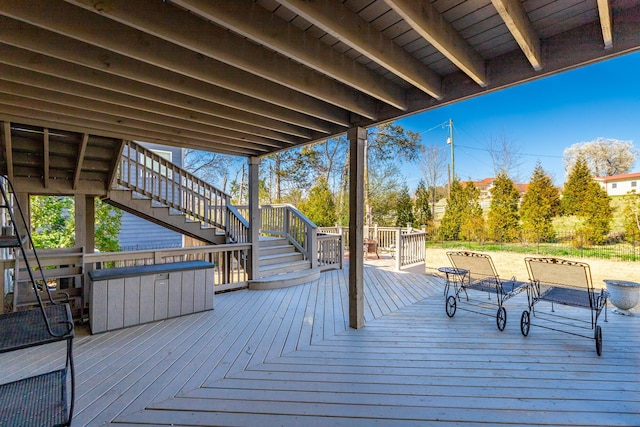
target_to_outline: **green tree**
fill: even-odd
[[[413,209],[413,202],[409,193],[408,186],[404,185],[398,196],[396,214],[396,226],[400,227],[404,227],[408,224],[414,225],[415,219]]]
[[[561,204],[564,215],[574,215],[582,221],[577,230],[587,243],[601,243],[610,229],[610,225],[613,215],[609,197],[604,189],[596,182],[592,178],[585,161],[580,157],[576,162],[570,174],[562,194]]]
[[[539,162],[535,168],[528,187],[520,207],[520,216],[522,223],[522,229],[524,238],[528,241],[540,242],[541,241],[549,241],[555,237],[555,232],[553,226],[553,218],[559,214],[560,208],[559,190],[553,185],[552,181]]]
[[[433,219],[432,214],[432,210],[430,204],[430,193],[426,187],[425,181],[420,180],[415,193],[415,207],[414,205],[415,219],[414,224],[417,228],[423,225],[429,225]]]
[[[36,248],[59,248],[72,247],[74,243],[74,201],[72,197],[62,196],[31,196],[30,202],[31,224],[32,237]]]
[[[606,190],[601,187],[597,182],[593,181],[588,190],[588,197],[582,214],[584,221],[582,226],[579,231],[583,233],[589,243],[598,244],[603,243],[610,230],[610,225],[613,218],[613,210],[610,204],[610,198],[607,194]]]
[[[640,239],[640,193],[635,192],[637,190],[633,190],[624,197],[623,220],[625,235],[625,240],[632,243],[638,242]]]
[[[513,182],[505,172],[500,172],[495,179],[491,191],[491,199],[487,222],[489,237],[495,240],[500,241],[512,242],[518,239],[520,233],[519,216],[519,208],[520,194]]]
[[[332,194],[329,188],[327,180],[325,178],[321,178],[315,186],[310,190],[308,200],[300,204],[299,209],[313,222],[319,227],[335,225],[336,221],[335,205]]]
[[[95,220],[95,243],[96,249],[102,252],[116,252],[120,250],[119,237],[122,221],[123,211],[114,208],[98,199],[96,199]]]
[[[561,206],[563,215],[575,215],[580,216],[583,212],[588,194],[588,190],[593,182],[592,177],[586,162],[583,158],[578,158],[570,172],[562,193]]]
[[[462,238],[475,239],[481,239],[483,235],[484,223],[482,215],[482,210],[479,203],[479,198],[480,192],[472,182],[467,182],[464,186],[455,178],[451,185],[450,195],[447,199],[447,203],[440,229],[440,238],[451,240],[456,240]]]
[[[75,232],[74,198],[67,196],[32,196],[30,205],[32,234],[35,248],[61,248],[74,246],[75,242],[74,230]],[[123,212],[97,200],[95,212],[95,248],[103,252],[119,251],[119,237]]]

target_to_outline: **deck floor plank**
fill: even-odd
[[[626,317],[608,313],[609,322],[600,321],[604,334],[604,355],[596,357],[594,341],[532,326],[529,338],[519,334],[519,316],[526,304],[526,295],[518,296],[507,302],[508,323],[503,333],[496,330],[494,306],[488,306],[486,317],[466,311],[462,301],[454,317],[449,319],[444,311],[443,282],[441,277],[396,272],[365,266],[365,328],[358,330],[348,328],[348,270],[325,272],[313,283],[272,291],[238,291],[217,295],[215,310],[92,336],[76,337],[77,393],[75,426],[210,425],[358,426],[453,425],[560,425],[577,426],[640,425],[640,316]],[[53,363],[54,355],[28,351],[23,360],[12,362],[12,371],[27,372],[39,364]],[[0,379],[15,375],[0,368]]]

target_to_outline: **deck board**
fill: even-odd
[[[524,294],[507,302],[508,321],[505,331],[498,332],[493,315],[482,316],[459,309],[452,319],[445,314],[442,281],[439,277],[389,271],[365,266],[366,327],[359,330],[348,329],[348,271],[327,271],[314,283],[270,291],[238,291],[217,295],[215,310],[76,339],[77,392],[75,426],[210,425],[372,426],[437,425],[640,425],[640,316],[625,317],[608,313],[609,322],[600,321],[604,334],[603,357],[596,357],[594,341],[532,326],[529,338],[519,334],[519,315],[527,303]],[[52,363],[53,357],[32,352],[11,367],[17,372],[26,372],[38,363]],[[0,379],[13,376],[1,370]]]

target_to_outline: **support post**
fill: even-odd
[[[26,236],[31,229],[31,219],[30,214],[31,210],[30,203],[30,197],[29,193],[20,192],[16,192],[14,196],[19,204],[23,212],[26,224],[23,224],[22,220],[17,217],[17,211],[16,214],[16,219],[18,230],[21,236]],[[27,248],[30,248],[30,242],[27,241]]]
[[[249,171],[248,178],[248,196],[249,218],[249,241],[251,248],[249,256],[248,270],[248,276],[249,280],[257,279],[259,266],[258,262],[259,255],[258,251],[259,243],[259,231],[261,227],[261,217],[259,207],[259,167],[260,159],[257,157],[250,157],[248,160],[248,167]]]
[[[85,253],[93,253],[95,248],[95,201],[94,196],[84,195],[75,195],[75,246],[83,246]]]
[[[349,242],[349,252],[350,256],[349,269],[349,324],[351,328],[358,329],[364,327],[364,297],[363,274],[363,233],[364,211],[364,151],[366,135],[366,130],[359,127],[348,129],[347,135],[350,145],[350,172],[349,177],[350,191],[349,204],[350,210],[349,231],[350,235]]]

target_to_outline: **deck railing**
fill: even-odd
[[[317,238],[317,252],[318,266],[322,270],[336,268],[342,269],[344,265],[344,246],[342,242],[342,235],[336,234],[318,233]]]
[[[380,227],[376,225],[369,227],[365,226],[364,233],[365,238],[376,240],[378,248],[383,251],[390,252],[396,261],[396,269],[399,270],[404,267],[425,261],[426,251],[426,243],[427,233],[423,230],[418,230],[411,227]],[[348,249],[349,241],[349,228],[345,226],[337,226],[331,227],[319,227],[320,233],[330,233],[342,235],[342,240],[344,245],[344,249]]]
[[[303,214],[291,205],[285,204],[280,205],[265,205],[261,206],[261,217],[262,221],[261,230],[262,235],[280,237],[288,240],[303,255],[304,259],[311,261],[311,268],[317,267],[317,256],[315,256],[317,245],[317,226],[312,222]]]
[[[184,170],[158,154],[131,141],[126,141],[121,154],[118,174],[116,180],[117,185],[136,192],[164,205],[181,212],[191,219],[198,220],[207,226],[214,227],[224,230],[231,242],[238,243],[248,241],[248,223],[238,212],[231,207],[229,195]]]
[[[216,292],[227,290],[244,288],[248,287],[247,260],[251,245],[247,244],[229,244],[225,245],[214,245],[180,248],[125,252],[85,254],[84,261],[86,270],[132,266],[161,264],[175,262],[198,260],[210,262],[215,266],[214,273],[214,283]]]

